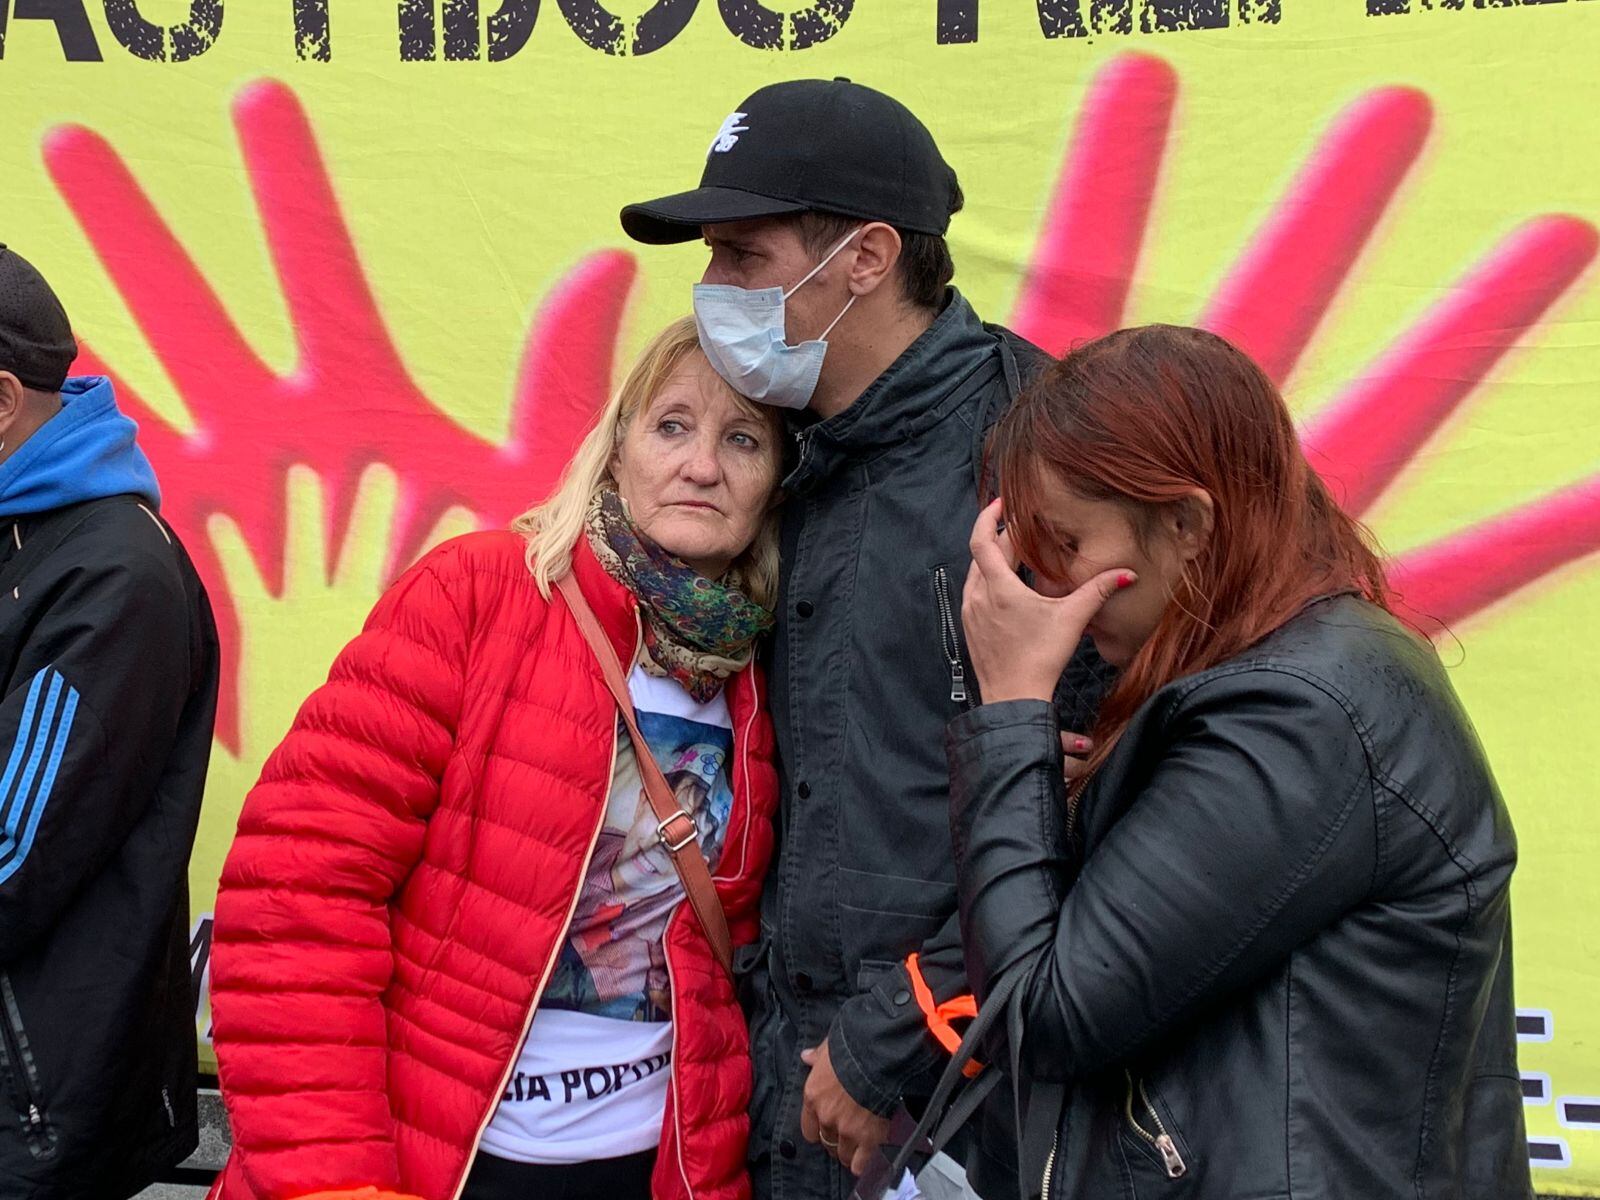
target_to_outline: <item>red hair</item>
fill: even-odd
[[[1154,325],[1112,333],[1071,352],[1030,387],[998,425],[989,450],[1001,481],[1006,527],[1024,563],[1055,580],[1066,579],[1067,552],[1053,542],[1044,521],[1042,495],[1047,478],[1087,499],[1115,501],[1127,506],[1140,538],[1149,536],[1164,506],[1191,502],[1196,487],[1213,497],[1213,531],[1205,550],[1187,566],[1153,634],[1120,674],[1100,709],[1090,769],[1102,762],[1138,708],[1163,685],[1230,659],[1291,619],[1309,600],[1348,589],[1387,609],[1390,605],[1384,565],[1362,526],[1338,506],[1302,452],[1289,411],[1274,384],[1247,355],[1213,333],[1185,327]]]

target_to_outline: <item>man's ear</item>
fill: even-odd
[[[21,381],[11,372],[0,370],[0,440],[7,440],[22,410],[25,400],[25,388]]]
[[[878,289],[892,274],[900,256],[902,243],[899,233],[891,226],[882,222],[871,222],[859,233],[857,248],[849,273],[849,283],[852,293],[858,296],[869,295]]]

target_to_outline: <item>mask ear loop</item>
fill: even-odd
[[[783,293],[783,299],[787,300],[805,284],[818,274],[855,236],[865,228],[864,224],[854,228],[805,276],[787,291]]]
[[[850,309],[857,298],[856,294],[852,294],[848,302],[835,318],[816,340],[821,341],[826,341],[832,330]]]
[[[864,224],[850,231],[811,271],[783,296],[785,301],[826,266],[855,236],[865,228]],[[815,340],[825,342],[828,336],[851,308],[858,297],[852,293],[847,303],[835,318]]]

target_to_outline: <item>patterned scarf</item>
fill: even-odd
[[[637,598],[645,618],[645,655],[641,663],[649,673],[675,679],[701,704],[717,696],[727,678],[750,663],[755,640],[774,625],[773,613],[744,595],[740,575],[732,570],[720,581],[706,578],[638,531],[617,492],[607,489],[596,495],[590,506],[586,526],[588,540],[604,570]]]

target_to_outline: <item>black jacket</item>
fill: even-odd
[[[966,662],[959,615],[971,528],[977,513],[983,436],[1024,382],[1048,360],[1036,347],[980,321],[965,300],[954,294],[931,326],[848,410],[800,429],[795,467],[785,480],[781,593],[771,663],[771,702],[779,746],[781,793],[778,854],[764,892],[761,943],[741,955],[755,1066],[751,1152],[756,1195],[810,1200],[847,1195],[853,1180],[829,1155],[801,1138],[802,1050],[828,1038],[834,1069],[855,1100],[883,1114],[903,1095],[929,1091],[944,1058],[913,998],[903,960],[915,950],[938,1000],[965,991],[955,914],[954,874],[946,819],[949,783],[941,737],[947,721],[976,699],[976,683]]]
[[[1005,972],[1022,971],[1020,1073],[1024,1095],[1067,1092],[1055,1128],[1048,1194],[1068,1198],[1189,1197],[1222,1200],[1510,1200],[1531,1195],[1514,1033],[1508,888],[1516,856],[1512,826],[1477,739],[1433,651],[1372,605],[1346,595],[1318,602],[1246,654],[1167,686],[1143,706],[1071,815],[1064,801],[1056,717],[1043,703],[998,703],[955,720],[949,732],[953,829],[969,975],[982,997]],[[973,1172],[984,1197],[1017,1195],[1005,1172],[1008,1148],[990,1142]],[[1011,1096],[993,1109],[1009,1121]]]
[[[98,499],[0,523],[0,865],[0,1198],[7,1200],[102,1200],[136,1193],[196,1146],[196,1035],[188,953],[187,864],[194,840],[210,748],[218,678],[217,641],[206,596],[183,547],[149,506],[134,496]]]

